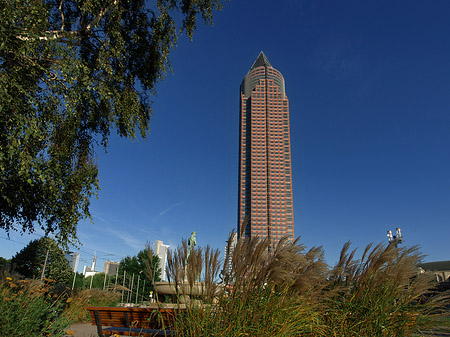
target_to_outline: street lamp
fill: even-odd
[[[389,243],[390,244],[394,244],[397,248],[398,244],[401,244],[403,240],[401,232],[401,228],[396,228],[396,235],[393,235],[392,231],[390,230],[387,231],[387,235]]]

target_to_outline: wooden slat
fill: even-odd
[[[172,304],[171,308],[166,306],[162,308],[158,306],[147,308],[133,308],[111,307],[88,307],[92,324],[96,326],[95,312],[97,312],[102,326],[121,327],[130,327],[138,329],[160,329],[164,326],[165,329],[173,328],[175,316],[178,312],[184,310],[185,307],[174,308]],[[103,329],[103,333],[110,334],[114,334],[114,332],[110,333],[113,330],[105,331]],[[126,332],[132,335],[139,335],[132,332]],[[163,320],[164,324],[161,324],[161,319]]]

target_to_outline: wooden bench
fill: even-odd
[[[92,325],[96,325],[99,336],[111,335],[115,334],[127,336],[176,336],[173,330],[175,315],[180,311],[186,308],[177,305],[159,304],[154,304],[153,306],[144,308],[116,307],[88,307],[87,310],[89,311]]]

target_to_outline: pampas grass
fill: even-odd
[[[238,239],[231,260],[231,271],[218,285],[219,265],[218,252],[209,248],[195,247],[187,259],[188,247],[186,240],[168,256],[168,274],[170,281],[178,287],[180,299],[189,294],[195,284],[201,283],[204,290],[197,300],[191,300],[185,312],[176,316],[174,328],[179,336],[375,336],[409,336],[433,325],[439,320],[440,309],[448,296],[433,292],[434,284],[432,275],[420,273],[417,266],[423,257],[417,247],[398,248],[393,245],[367,245],[360,260],[356,258],[356,250],[350,250],[350,243],[344,244],[339,261],[332,269],[325,264],[322,247],[314,247],[308,250],[297,240],[292,241],[285,237],[275,246],[266,239],[255,238]]]
[[[334,268],[332,268],[321,301],[323,321],[326,327],[328,336],[409,336],[413,333],[432,325],[437,318],[436,311],[444,302],[446,296],[438,295],[432,296],[430,292],[434,287],[433,276],[426,273],[421,274],[417,266],[423,257],[416,246],[412,247],[398,248],[392,244],[385,246],[380,244],[373,248],[369,244],[364,251],[361,260],[355,259],[356,250],[350,251],[350,243],[346,243],[341,252],[340,259]]]

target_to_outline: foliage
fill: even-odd
[[[0,257],[0,271],[5,269],[9,269],[11,261],[11,259],[6,259],[2,257]]]
[[[104,290],[98,289],[92,288],[94,289],[86,289],[84,290],[76,289],[72,292],[72,296],[67,300],[68,304],[64,312],[64,315],[71,318],[75,322],[86,322],[90,320],[88,311],[85,309],[89,306],[116,306],[120,299],[120,293],[115,291]]]
[[[398,248],[392,244],[385,246],[380,244],[372,249],[372,245],[368,245],[363,253],[361,260],[354,260],[355,251],[349,252],[350,243],[346,243],[341,253],[340,260],[331,271],[325,293],[321,300],[324,323],[326,323],[328,335],[363,336],[408,336],[417,331],[433,325],[438,317],[436,310],[443,304],[445,296],[429,293],[434,288],[433,275],[419,272],[418,265],[422,257],[417,247]]]
[[[34,280],[30,280],[15,282],[8,280],[0,284],[0,319],[1,335],[5,337],[52,336],[65,336],[64,329],[68,327],[71,322],[66,316],[62,314],[64,305],[67,298],[66,294],[62,294],[54,293],[52,288],[47,284]]]
[[[183,239],[182,244],[174,252],[168,251],[167,272],[169,281],[175,284],[177,290],[180,296],[186,296],[185,292],[191,293],[195,285],[200,283],[203,300],[210,302],[213,300],[218,290],[217,282],[220,269],[219,251],[211,249],[209,245],[205,249],[197,246],[190,250],[187,241]]]
[[[53,280],[57,283],[66,284],[70,278],[72,272],[64,255],[64,253],[55,240],[47,237],[44,237],[37,240],[33,240],[12,258],[11,263],[14,270],[27,278],[40,278],[44,266],[47,250],[49,251],[45,272],[45,277]]]
[[[93,288],[99,289],[109,288],[108,289],[114,288],[115,279],[115,275],[106,275],[106,281],[105,279],[105,275],[102,271],[92,276],[85,277],[82,273],[76,273],[76,277],[75,281],[74,288],[80,290]],[[67,287],[72,288],[74,274],[72,273],[69,280],[66,284]],[[92,278],[92,284],[90,283]]]
[[[95,275],[91,276],[83,277],[81,280],[81,284],[80,288],[83,289],[91,289],[89,288],[103,289],[105,275],[102,271],[101,273],[96,273]],[[91,286],[91,282],[92,280],[92,284]]]
[[[218,258],[218,251],[196,247],[187,259],[188,246],[185,242],[168,256],[168,274],[171,281],[180,289],[179,300],[186,303],[186,295],[190,296],[187,309],[183,314],[177,316],[175,328],[180,335],[185,336],[295,336],[302,335],[319,336],[322,328],[319,322],[319,315],[313,303],[300,293],[305,293],[315,285],[323,274],[324,264],[322,260],[321,250],[315,249],[309,252],[308,258],[302,254],[303,246],[289,243],[286,239],[282,241],[278,248],[269,253],[269,240],[251,239],[239,240],[234,248],[232,260],[232,273],[227,282],[217,285],[220,266]],[[201,287],[203,293],[198,301],[192,295],[192,290],[195,283]],[[294,283],[296,274],[301,282]],[[310,267],[311,273],[307,270],[306,266]],[[187,282],[187,287],[182,286]]]
[[[74,286],[74,289],[79,288],[83,288],[84,280],[84,275],[81,273],[77,272],[75,273],[71,273],[71,275],[66,285],[68,288],[72,289],[72,286]],[[73,282],[74,276],[75,278],[75,285]]]
[[[118,276],[118,284],[123,285],[130,290],[132,281],[134,290],[137,285],[138,278],[140,283],[139,292],[147,299],[151,290],[153,292],[153,283],[161,280],[161,270],[159,267],[159,259],[157,255],[154,255],[152,250],[149,244],[147,244],[145,249],[139,251],[137,255],[133,256],[127,256],[120,261]],[[125,275],[125,283],[124,280],[124,273]],[[145,282],[145,287],[143,290],[144,284]],[[132,279],[134,274],[134,280]]]
[[[16,230],[32,232],[36,223],[47,233],[53,232],[59,243],[68,244],[77,241],[76,225],[79,220],[89,216],[89,199],[98,190],[98,171],[94,149],[98,142],[106,148],[111,130],[115,128],[120,136],[135,138],[137,133],[144,138],[148,131],[151,112],[151,97],[155,92],[155,84],[162,79],[170,66],[168,58],[170,50],[175,46],[178,34],[185,32],[191,39],[199,16],[212,25],[213,11],[221,8],[221,0],[161,0],[150,3],[144,0],[89,0],[85,1],[69,0],[1,0],[0,5],[0,119],[0,226],[7,231]]]
[[[175,328],[183,336],[229,336],[233,337],[244,336],[283,336],[287,337],[294,336],[321,336],[323,329],[319,322],[319,314],[311,303],[285,289],[277,289],[264,288],[247,294],[237,294],[220,298],[216,304],[204,307],[198,306],[191,307],[180,315],[177,316]]]
[[[421,274],[417,267],[422,257],[416,247],[398,249],[393,245],[367,246],[360,260],[355,259],[355,251],[349,252],[349,243],[345,244],[339,262],[330,270],[324,262],[322,248],[313,248],[308,251],[296,239],[293,243],[283,238],[275,249],[269,250],[268,239],[246,238],[237,241],[231,261],[231,273],[221,285],[212,285],[214,291],[209,293],[207,284],[217,280],[217,274],[205,271],[214,271],[216,262],[211,254],[201,253],[203,249],[196,247],[187,261],[187,247],[185,241],[168,257],[169,278],[179,289],[179,302],[188,304],[187,309],[176,317],[175,326],[177,333],[183,336],[370,336],[409,336],[442,323],[441,316],[443,306],[449,298],[449,293],[435,293],[433,276],[425,273]],[[191,295],[189,281],[191,272],[194,284],[202,285],[203,293],[196,301],[192,295],[188,303],[185,295]],[[188,284],[187,288],[179,285]]]

